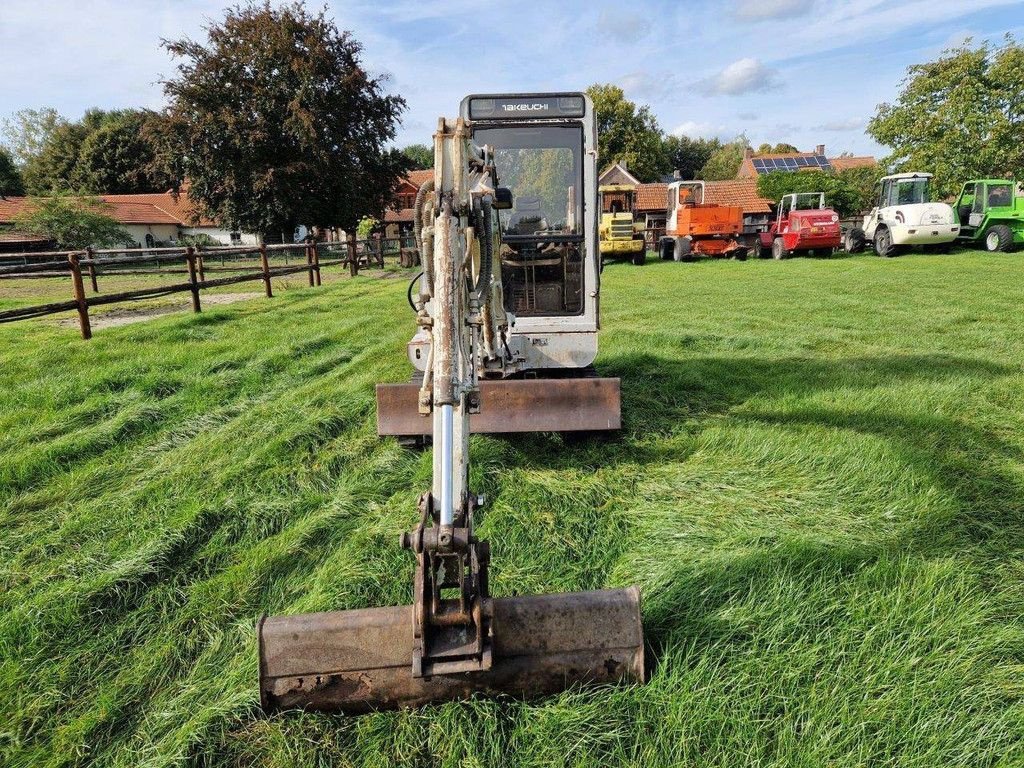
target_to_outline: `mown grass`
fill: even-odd
[[[0,764],[7,766],[138,765],[951,766],[1024,765],[1024,320],[1020,312],[1021,256],[959,255],[609,266],[604,273],[601,373],[622,376],[625,429],[614,441],[565,441],[554,435],[473,438],[475,486],[493,500],[480,525],[493,546],[492,589],[513,594],[639,584],[656,665],[648,686],[567,693],[537,702],[484,700],[354,718],[289,713],[267,717],[258,711],[253,621],[258,615],[408,602],[412,564],[395,535],[415,522],[415,496],[429,484],[430,457],[375,438],[373,383],[407,378],[403,346],[411,331],[402,281],[361,278],[217,309],[102,330],[87,344],[51,319],[0,327]]]

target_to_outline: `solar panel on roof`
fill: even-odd
[[[797,165],[800,167],[807,167],[810,163],[810,158],[803,156],[800,157],[796,158]]]
[[[790,157],[791,158],[786,158],[786,162],[787,168],[791,170],[795,170],[798,166],[796,158]]]

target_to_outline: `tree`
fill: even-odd
[[[662,134],[655,117],[646,105],[640,107],[626,98],[622,89],[612,84],[596,84],[589,87],[586,92],[593,101],[598,130],[598,166],[600,171],[617,162],[625,162],[630,172],[643,182],[655,181],[663,174],[671,170],[663,148]]]
[[[716,138],[708,139],[699,138],[695,139],[685,136],[668,135],[664,137],[663,148],[669,172],[678,171],[681,179],[694,179],[713,154],[722,147],[722,143]]]
[[[844,179],[834,174],[816,170],[788,172],[777,171],[760,175],[757,181],[758,194],[776,203],[786,194],[809,192],[824,192],[826,204],[832,207],[842,216],[848,216],[860,212],[858,192]]]
[[[70,122],[63,120],[56,124],[43,143],[38,153],[29,158],[23,170],[26,189],[30,194],[44,195],[54,191],[72,191],[77,189],[74,179],[75,171],[82,146],[90,134],[102,127],[107,120],[121,113],[111,113],[98,109],[88,109],[80,121]]]
[[[9,153],[0,147],[0,198],[8,196],[17,196],[24,195],[25,190],[20,172]]]
[[[699,173],[700,178],[706,180],[728,180],[736,178],[745,153],[750,145],[745,135],[741,135],[713,152]]]
[[[47,140],[56,128],[66,121],[53,108],[23,109],[4,119],[0,133],[16,164],[22,168],[34,157],[40,153]]]
[[[229,8],[222,23],[209,26],[205,45],[188,39],[163,42],[167,49],[179,62],[176,77],[163,83],[170,103],[162,131],[161,157],[175,178],[190,180],[189,198],[204,213],[231,226],[261,233],[292,232],[296,224],[342,227],[351,231],[364,215],[379,215],[389,203],[394,190],[411,163],[400,151],[386,149],[406,102],[401,97],[382,93],[383,81],[368,74],[360,62],[361,45],[347,32],[339,32],[324,10],[313,16],[298,2],[276,8],[267,3]]]
[[[844,169],[836,174],[849,188],[855,196],[855,200],[853,212],[858,213],[870,210],[875,205],[876,197],[876,186],[880,179],[885,173],[884,167],[877,165],[866,166]]]
[[[166,191],[172,184],[172,179],[155,164],[156,156],[155,136],[159,134],[159,114],[146,110],[128,110],[120,113],[110,113],[98,128],[87,135],[80,146],[71,179],[73,188],[92,193],[126,194],[160,192]]]
[[[787,143],[778,143],[773,146],[769,143],[762,143],[756,151],[759,154],[782,154],[797,153],[800,151],[794,146]]]
[[[43,198],[31,198],[22,213],[15,217],[15,225],[17,229],[44,237],[55,242],[58,248],[77,249],[88,247],[110,247],[134,244],[133,238],[119,226],[118,222],[106,214],[107,206],[96,198],[71,197],[65,194],[57,194]]]
[[[402,149],[403,154],[411,161],[411,169],[426,170],[432,169],[434,164],[434,154],[433,149],[423,144],[412,144]]]
[[[987,42],[975,47],[970,39],[958,48],[948,49],[935,61],[911,66],[895,103],[882,103],[868,125],[867,132],[880,143],[893,149],[888,161],[897,170],[925,170],[935,173],[934,192],[940,195],[952,195],[962,182],[970,178],[1024,175],[1024,49],[1008,36],[1002,46],[994,46]]]

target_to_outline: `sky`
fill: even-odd
[[[363,63],[373,73],[387,78],[386,91],[403,95],[408,104],[395,144],[428,143],[438,116],[457,114],[459,100],[468,93],[581,90],[594,83],[618,83],[632,100],[649,106],[665,132],[729,140],[742,133],[754,144],[786,142],[805,150],[824,143],[828,153],[886,154],[863,130],[879,103],[894,100],[909,65],[930,60],[968,38],[998,41],[1009,31],[1024,39],[1024,2],[1009,0],[590,0],[481,2],[477,0],[332,1],[325,4],[340,29],[350,30],[364,46]],[[74,120],[88,108],[163,107],[161,80],[174,74],[174,63],[160,46],[161,39],[204,38],[204,26],[221,18],[228,0],[0,0],[0,119],[22,108],[52,107]]]

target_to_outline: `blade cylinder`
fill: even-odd
[[[377,608],[264,618],[258,623],[261,703],[265,710],[296,708],[353,713],[418,706],[435,701],[467,698],[477,693],[528,698],[555,693],[576,684],[645,682],[644,652],[638,588],[631,588],[494,599],[494,659],[489,671],[418,678],[412,677],[412,606]]]

